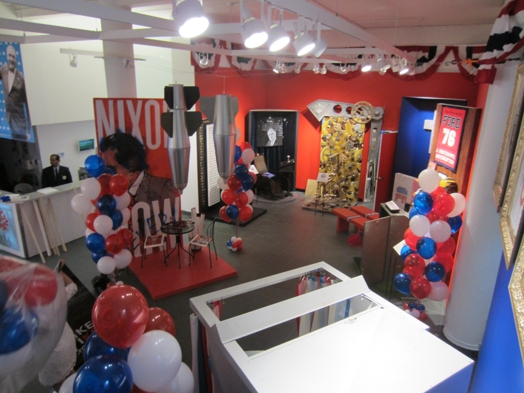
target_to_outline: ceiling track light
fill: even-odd
[[[282,25],[283,19],[283,9],[280,9],[280,13],[279,24],[274,24],[271,28],[268,40],[268,44],[270,52],[275,52],[280,50],[287,46],[291,40],[288,34],[285,29]]]
[[[327,69],[325,64],[323,64],[323,65],[320,69],[320,74],[325,75],[327,73]]]
[[[298,63],[295,64],[295,70],[294,68],[295,73],[299,74],[301,71],[301,65]]]
[[[327,48],[327,44],[325,40],[321,38],[321,24],[317,22],[316,27],[316,39],[315,46],[313,49],[313,55],[317,58],[319,58]]]
[[[363,59],[361,67],[361,71],[364,72],[368,72],[370,71],[372,67],[370,61],[369,63],[369,59],[365,56],[363,56]]]
[[[209,25],[209,21],[205,14],[201,3],[197,0],[184,0],[176,2],[178,0],[173,0],[173,10],[172,15],[176,25],[177,25],[180,36],[187,38],[190,38],[198,36],[205,32]]]
[[[302,23],[304,18],[300,18],[298,24],[299,22],[298,32],[295,37],[293,45],[298,56],[304,56],[311,52],[315,46],[315,43],[312,38],[307,32],[307,25],[302,29]]]
[[[346,74],[348,71],[347,64],[342,64],[341,63],[340,68],[341,73]]]
[[[318,63],[315,63],[313,67],[313,72],[314,74],[318,74],[320,72],[320,68]]]
[[[248,7],[243,6],[243,1],[241,0],[240,4],[241,6],[241,34],[245,47],[251,49],[256,48],[264,44],[268,39],[268,34],[261,19],[256,19],[252,16],[251,12]],[[261,0],[261,15],[263,15],[263,3]]]
[[[207,53],[201,53],[200,56],[199,65],[203,68],[204,68],[208,67],[209,63],[209,54]]]
[[[401,58],[400,66],[399,75],[403,75],[407,74],[410,70],[410,68],[408,64],[406,59],[404,57],[402,60]]]

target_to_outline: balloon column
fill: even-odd
[[[129,186],[128,178],[120,174],[112,175],[107,172],[102,158],[96,155],[90,155],[85,161],[85,169],[92,178],[84,179],[81,185],[82,193],[74,196],[71,202],[73,209],[86,217],[86,247],[91,251],[92,259],[97,265],[99,272],[103,274],[111,274],[116,268],[121,269],[127,267],[132,259],[131,249],[133,241],[133,232],[126,227],[131,215],[128,206],[130,202],[130,196],[127,190]]]
[[[193,376],[189,367],[182,363],[182,356],[180,346],[174,335],[176,326],[168,313],[158,307],[148,308],[146,300],[136,288],[126,285],[115,285],[105,290],[97,299],[92,309],[92,319],[95,330],[86,341],[84,355],[85,362],[78,371],[65,381],[59,393],[84,393],[101,392],[114,393],[147,392],[170,393],[192,393],[194,384]]]
[[[63,285],[63,280],[57,280],[57,275],[50,269],[43,265],[35,263],[28,263],[12,258],[0,256],[0,391],[21,390],[43,368],[59,341],[65,324],[67,311],[65,291]]]
[[[255,173],[249,171],[249,167],[255,156],[255,153],[248,142],[245,142],[240,145],[235,147],[235,167],[233,173],[225,180],[221,178],[218,179],[218,186],[222,189],[221,198],[226,205],[221,208],[219,213],[222,220],[226,222],[239,221],[246,222],[251,219],[253,212],[253,207],[249,204],[253,201],[254,195],[252,188],[256,181],[256,177]],[[227,245],[230,250],[235,251],[242,249],[242,239],[234,237],[228,241]]]
[[[448,287],[442,280],[451,270],[453,266],[453,254],[455,250],[455,240],[450,236],[460,229],[462,222],[460,215],[464,210],[466,205],[465,197],[461,194],[455,193],[448,194],[444,188],[439,185],[440,179],[438,172],[432,169],[425,169],[420,173],[418,178],[420,189],[414,198],[413,206],[409,213],[409,227],[404,234],[405,245],[401,251],[401,257],[404,263],[403,272],[396,275],[393,281],[395,288],[404,295],[412,295],[418,299],[427,298],[434,301],[441,301],[447,298],[448,292]],[[413,315],[420,319],[424,319],[425,311],[408,305],[405,309]]]

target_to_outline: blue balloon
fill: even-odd
[[[100,254],[104,252],[105,250],[105,239],[103,235],[96,233],[95,233],[88,235],[86,238],[86,247],[93,253]]]
[[[129,349],[121,349],[113,347],[108,344],[100,338],[96,332],[93,332],[87,340],[85,344],[83,356],[85,361],[98,356],[103,355],[113,355],[123,360],[127,361]]]
[[[243,180],[247,178],[252,176],[249,173],[249,169],[244,165],[237,165],[234,170],[234,174],[241,180]]]
[[[249,174],[246,178],[242,180],[242,186],[243,190],[247,191],[251,189],[252,188],[254,184],[254,180],[252,176]]]
[[[38,318],[36,314],[29,310],[17,307],[12,307],[4,310],[0,315],[0,355],[8,354],[16,351],[28,344],[36,334],[39,326]]]
[[[239,213],[239,210],[237,206],[233,205],[228,205],[226,209],[226,213],[229,218],[232,219],[232,220],[237,218]]]
[[[6,284],[3,280],[0,279],[0,312],[4,309],[7,302],[9,296],[9,292],[8,288]]]
[[[414,206],[412,206],[409,212],[409,219],[410,219],[416,215],[420,214],[420,213],[416,207]]]
[[[97,201],[97,207],[100,212],[105,215],[112,216],[112,215],[116,208],[117,203],[114,197],[108,194],[107,194],[100,196]]]
[[[463,222],[460,216],[457,216],[453,217],[449,217],[447,221],[451,228],[451,232],[452,234],[457,232],[460,228],[462,226],[462,222]]]
[[[91,254],[92,260],[96,263],[98,263],[99,259],[103,257],[108,255],[108,254],[105,250],[100,253],[96,253],[92,252]]]
[[[91,155],[86,158],[86,159],[84,163],[84,166],[89,175],[95,178],[99,177],[104,171],[105,165],[103,159],[97,155]]]
[[[425,215],[430,212],[433,206],[433,200],[430,194],[424,191],[419,191],[416,195],[413,201],[414,206],[419,212],[419,214]]]
[[[123,214],[118,210],[116,208],[111,216],[111,219],[113,223],[112,229],[115,230],[119,228],[122,225],[123,221]]]
[[[441,281],[444,277],[446,273],[444,266],[438,262],[430,262],[430,263],[426,265],[425,271],[425,275],[428,281],[432,282],[436,282]]]
[[[412,309],[417,308],[417,304],[414,302],[409,302],[408,305],[409,309]]]
[[[78,371],[73,384],[73,391],[76,393],[91,393],[95,392],[112,393],[130,393],[133,387],[133,381],[131,369],[125,361],[113,355],[102,355],[90,359],[83,364]]]
[[[425,311],[425,306],[422,304],[418,304],[416,307],[418,311]]]
[[[240,159],[242,155],[242,151],[240,147],[239,146],[235,146],[235,150],[234,161],[235,163]]]
[[[403,262],[404,260],[405,262],[406,257],[411,254],[416,253],[416,251],[412,250],[408,245],[404,245],[402,249],[401,248],[400,256]]]
[[[431,258],[435,255],[437,248],[437,246],[434,240],[428,237],[422,237],[422,238],[418,240],[416,246],[417,250],[421,257],[425,259],[429,259]]]
[[[111,167],[105,167],[103,171],[103,174],[107,174],[114,175],[116,174],[116,171]]]
[[[410,289],[411,279],[407,274],[403,273],[398,273],[394,278],[393,283],[395,287],[399,292],[403,294],[408,295],[410,294]]]

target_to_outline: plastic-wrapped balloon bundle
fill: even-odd
[[[221,178],[218,179],[218,186],[222,189],[221,196],[222,200],[228,206],[223,206],[219,212],[221,219],[226,222],[230,222],[236,220],[243,222],[247,222],[252,217],[253,211],[253,207],[249,204],[254,200],[254,195],[252,188],[256,181],[256,177],[255,173],[249,171],[249,167],[255,156],[255,153],[248,142],[244,142],[241,146],[236,146],[235,155],[235,168],[233,174],[225,181]]]
[[[28,382],[32,380],[43,367],[59,341],[65,324],[67,311],[66,298],[63,282],[52,270],[43,265],[21,261],[16,259],[0,256],[0,391],[9,393],[20,391]]]
[[[429,318],[425,311],[425,306],[422,304],[417,303],[413,302],[408,302],[410,303],[404,303],[403,305],[403,309],[409,314],[417,319],[422,320],[420,321],[425,321]]]
[[[239,237],[232,237],[226,244],[229,250],[235,252],[238,250],[242,250],[243,244],[243,242],[241,238]]]
[[[182,356],[179,344],[175,337],[175,326],[173,320],[166,311],[155,307],[148,309],[146,300],[136,288],[125,285],[114,285],[106,290],[97,298],[92,311],[92,319],[95,330],[86,341],[84,355],[85,362],[81,368],[64,382],[59,393],[82,393],[103,392],[120,393],[141,392],[176,393],[192,393],[194,384],[192,372],[181,360]]]
[[[448,287],[442,280],[451,270],[453,266],[453,254],[455,250],[455,240],[450,236],[460,229],[462,222],[460,215],[464,210],[466,205],[465,197],[458,193],[447,194],[444,188],[439,186],[440,180],[439,173],[432,169],[426,169],[420,173],[418,179],[421,190],[414,196],[413,206],[409,213],[409,227],[404,234],[405,245],[401,251],[401,257],[404,262],[404,271],[394,276],[394,286],[401,293],[405,295],[412,295],[419,299],[427,298],[434,301],[441,301],[447,298],[448,292]]]
[[[116,268],[123,269],[131,263],[132,255],[130,248],[133,242],[133,232],[126,227],[131,215],[128,206],[130,202],[130,196],[127,190],[129,186],[128,180],[124,175],[104,173],[105,167],[102,158],[96,155],[91,155],[85,161],[85,167],[89,175],[94,177],[83,180],[81,187],[82,193],[74,196],[71,203],[74,210],[86,217],[86,246],[91,252],[92,258],[101,274],[111,274]]]

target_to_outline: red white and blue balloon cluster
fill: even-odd
[[[455,240],[450,236],[460,229],[462,222],[460,215],[464,210],[466,205],[465,197],[458,193],[447,194],[445,188],[440,186],[440,177],[437,171],[430,169],[426,169],[419,174],[418,180],[420,189],[414,198],[413,206],[409,213],[410,220],[409,227],[404,234],[405,245],[402,249],[400,254],[404,264],[403,272],[396,275],[393,281],[395,288],[404,295],[412,295],[418,299],[427,298],[434,301],[442,301],[448,297],[448,286],[442,280],[451,270],[453,266],[453,254],[455,250]]]
[[[236,220],[247,222],[252,217],[253,211],[253,207],[249,204],[253,201],[254,195],[252,188],[256,181],[256,174],[249,171],[249,167],[255,156],[255,153],[248,142],[244,142],[241,146],[235,146],[235,167],[233,173],[225,180],[219,177],[218,184],[221,190],[221,198],[226,205],[221,208],[219,212],[221,219],[226,222],[230,222]],[[242,248],[233,247],[233,242],[230,240],[227,246],[234,251]],[[229,243],[232,243],[230,247]]]
[[[92,320],[95,331],[87,339],[84,350],[84,363],[77,372],[66,379],[59,393],[91,393],[96,392],[119,393],[144,392],[167,393],[192,393],[194,386],[193,375],[189,367],[182,362],[181,348],[175,337],[175,324],[167,312],[157,307],[149,308],[145,298],[136,288],[126,285],[115,285],[105,290],[96,300],[92,310]]]
[[[241,251],[243,247],[243,242],[241,238],[233,236],[227,243],[227,245],[228,249],[234,252],[235,252],[238,250],[240,250]]]
[[[128,266],[132,259],[131,249],[133,241],[133,232],[127,228],[131,213],[128,207],[130,201],[130,196],[128,192],[129,182],[125,175],[105,173],[106,169],[102,158],[96,155],[90,155],[85,161],[85,169],[91,177],[82,181],[81,188],[82,193],[74,196],[71,203],[74,210],[86,217],[86,247],[91,251],[92,259],[97,265],[99,272],[103,274],[111,274],[116,268],[122,269]]]

